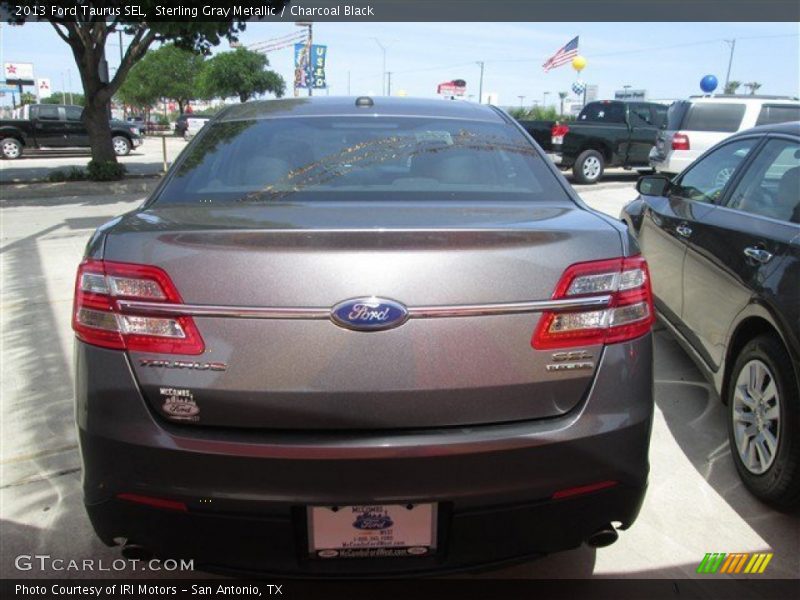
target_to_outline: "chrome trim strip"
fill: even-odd
[[[119,300],[118,304],[123,311],[135,314],[140,313],[163,316],[182,316],[270,319],[295,319],[318,320],[331,318],[331,308],[323,307],[248,307],[160,303],[124,300]],[[560,311],[587,308],[603,308],[609,305],[611,298],[610,294],[572,299],[550,300],[510,303],[408,307],[409,318],[432,318],[498,315],[540,312],[547,310]]]
[[[512,303],[504,303],[469,305],[437,306],[407,308],[410,318],[462,317],[467,316],[481,316],[538,312],[547,310],[560,311],[584,308],[602,308],[608,306],[611,299],[609,295],[572,299],[550,300]]]

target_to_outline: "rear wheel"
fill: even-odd
[[[577,182],[585,184],[592,184],[597,182],[602,176],[604,169],[604,159],[602,154],[595,150],[586,150],[579,155],[573,166],[573,175]]]
[[[791,359],[780,341],[773,335],[764,335],[751,340],[740,352],[732,368],[727,388],[729,416],[729,436],[734,463],[746,487],[759,498],[781,508],[795,507],[800,499],[800,396],[791,365]]]
[[[116,136],[112,138],[112,143],[114,151],[117,156],[124,156],[129,154],[131,149],[131,143],[126,137],[122,136]]]
[[[5,138],[0,141],[0,152],[3,158],[11,160],[19,158],[22,154],[22,144],[17,140],[13,138]]]

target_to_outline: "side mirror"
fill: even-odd
[[[653,196],[666,196],[671,185],[671,181],[667,176],[656,174],[654,175],[646,175],[639,178],[636,185],[636,190],[640,195]]]

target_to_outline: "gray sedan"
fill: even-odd
[[[84,501],[97,535],[129,556],[192,557],[201,568],[303,575],[403,574],[447,571],[611,542],[635,520],[646,491],[653,401],[651,328],[654,316],[648,269],[624,225],[586,207],[525,131],[499,109],[462,102],[328,97],[246,103],[228,108],[203,128],[143,206],[100,227],[89,243],[77,277],[73,319],[76,341],[77,418],[84,470]]]

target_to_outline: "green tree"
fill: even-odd
[[[569,93],[565,91],[560,91],[562,92],[558,92],[558,94],[560,101],[560,105],[559,114],[563,116],[564,108],[564,100],[568,97]]]
[[[79,93],[73,93],[53,92],[50,96],[42,99],[41,104],[69,104],[81,106],[85,105],[85,99],[83,95]]]
[[[150,84],[148,79],[146,70],[139,69],[139,66],[146,60],[146,56],[142,61],[132,68],[128,76],[115,95],[115,99],[117,103],[136,108],[144,112],[148,112],[150,107],[161,97],[158,89]]]
[[[30,92],[23,92],[20,96],[20,106],[24,105],[35,104],[37,103],[37,99],[36,95]]]
[[[750,95],[754,95],[758,89],[762,87],[762,84],[754,81],[754,82],[745,83],[744,86],[750,90]]]
[[[207,54],[212,46],[218,45],[222,40],[236,41],[236,34],[244,29],[246,23],[241,18],[210,22],[194,21],[175,22],[133,21],[124,16],[128,3],[123,0],[109,0],[103,4],[103,8],[119,10],[120,17],[84,15],[80,18],[55,16],[58,8],[74,10],[76,4],[75,0],[51,0],[46,4],[49,9],[47,18],[61,39],[69,46],[78,69],[86,99],[84,118],[91,147],[93,160],[101,162],[116,162],[111,140],[111,132],[108,117],[111,99],[123,83],[136,62],[141,59],[154,42],[175,42],[178,46]],[[108,37],[120,30],[128,36],[127,46],[117,69],[110,78],[105,57]],[[41,0],[0,0],[0,5],[9,17],[9,22],[20,24],[25,23],[25,17],[13,16],[24,11],[15,7],[43,7]],[[146,15],[156,15],[156,5],[164,4],[159,0],[141,0],[138,5]],[[279,13],[288,0],[264,0],[263,4],[275,8]],[[214,6],[233,7],[237,5],[237,1],[219,0]]]
[[[735,95],[742,84],[740,81],[732,80],[725,85],[724,90],[725,94]]]
[[[204,61],[203,55],[197,52],[180,48],[171,43],[148,52],[133,68],[119,90],[118,97],[125,104],[136,106],[149,106],[161,97],[176,102],[179,107],[179,112],[183,113],[186,105],[192,100],[198,98],[198,80]]]
[[[280,99],[285,91],[285,83],[282,77],[273,71],[267,69],[269,63],[265,55],[240,47],[233,51],[220,53],[206,61],[200,78],[203,94],[205,98],[238,96],[241,102],[245,102],[256,94],[270,92]]]

